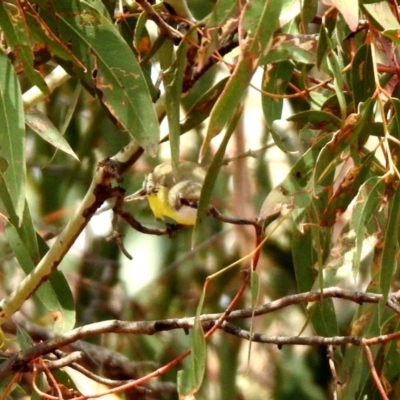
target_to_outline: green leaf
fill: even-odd
[[[207,62],[213,53],[231,32],[229,29],[224,29],[224,24],[228,25],[231,18],[234,19],[238,6],[236,3],[231,0],[220,0],[215,3],[212,11],[207,18],[204,30],[207,34],[202,40],[202,45],[198,53],[198,63],[200,69]]]
[[[325,58],[328,51],[330,41],[327,29],[324,23],[322,23],[320,28],[318,44],[317,49],[317,68],[321,68],[322,63]]]
[[[363,8],[372,19],[375,24],[384,30],[400,30],[400,25],[390,6],[388,2],[384,1],[379,1],[371,3],[363,2]]]
[[[287,86],[291,78],[295,65],[289,61],[285,61],[274,65],[265,67],[262,82],[262,91],[274,94],[280,95],[284,94]],[[287,152],[287,150],[280,136],[275,131],[273,128],[273,122],[278,119],[281,119],[283,106],[283,98],[279,99],[266,95],[262,95],[262,109],[269,128],[273,136],[274,141],[282,151]]]
[[[287,121],[292,121],[296,123],[298,127],[302,127],[306,125],[314,129],[322,129],[325,131],[332,131],[336,130],[341,127],[341,120],[334,115],[325,111],[313,110],[311,111],[306,111],[297,113],[287,118]]]
[[[54,13],[52,12],[51,7],[47,4],[40,4],[40,15],[29,2],[25,2],[24,14],[32,36],[41,46],[48,48],[50,52],[56,56],[61,58],[61,62],[65,65],[64,60],[72,63],[76,72],[81,75],[83,74],[86,68],[82,63],[70,50],[67,45],[63,43],[53,29],[54,28]],[[43,18],[47,15],[48,17],[45,22]],[[50,9],[46,9],[47,5]]]
[[[319,0],[303,0],[303,5],[301,9],[301,17],[303,26],[307,26],[313,19],[316,15],[318,11]]]
[[[388,381],[390,382],[391,386],[396,388],[394,394],[398,396],[398,386],[400,374],[400,354],[397,348],[397,341],[391,341],[386,347],[385,357],[385,361],[383,367],[383,374]],[[400,329],[398,322],[392,326],[390,331],[394,332],[398,332]]]
[[[78,157],[72,149],[61,133],[54,125],[47,116],[40,111],[35,108],[28,108],[25,113],[25,122],[29,127],[46,141],[56,148],[72,156],[79,161]]]
[[[33,340],[31,338],[27,332],[21,326],[17,325],[17,332],[16,337],[17,335],[17,341],[22,351],[30,349],[34,344]]]
[[[82,84],[78,83],[70,100],[70,104],[68,106],[67,111],[62,124],[60,130],[61,135],[64,135],[67,130],[67,129],[76,110],[78,103],[82,90]]]
[[[105,11],[101,13],[103,7],[101,1],[93,0],[89,2],[75,0],[67,2],[55,2],[54,5],[61,37],[66,42],[71,42],[73,51],[76,57],[81,58],[92,78],[91,84],[95,87],[100,99],[109,111],[134,139],[151,154],[156,153],[159,137],[159,125],[146,82],[140,67],[130,48],[121,36]]]
[[[292,206],[292,200],[291,196],[283,194],[281,185],[270,191],[265,199],[263,203],[258,217],[259,221],[263,221],[264,230],[269,226],[271,222],[275,220],[281,214],[283,209],[290,210]]]
[[[290,197],[290,204],[294,205],[295,209],[302,209],[308,207],[312,199],[312,194],[309,185],[312,179],[314,169],[316,161],[323,147],[324,147],[331,137],[330,135],[321,135],[312,145],[310,149],[300,158],[292,168],[287,176],[277,188],[285,198]]]
[[[228,78],[224,78],[216,83],[216,84],[199,97],[188,111],[184,121],[183,122],[180,129],[182,134],[196,127],[202,123],[205,119],[209,117],[211,111],[213,106],[220,96],[227,82]]]
[[[190,335],[191,349],[191,353],[189,357],[189,366],[185,369],[178,372],[178,393],[185,396],[192,395],[198,391],[202,382],[204,374],[206,362],[206,343],[204,337],[204,333],[200,321],[197,321],[193,327]]]
[[[367,231],[367,224],[370,219],[373,218],[381,201],[381,196],[383,195],[384,187],[384,180],[380,177],[373,177],[369,179],[360,187],[359,192],[355,200],[353,212],[351,216],[350,225],[354,230],[356,238],[356,248],[353,257],[353,274],[356,279],[359,271],[363,245]]]
[[[16,212],[12,199],[1,173],[0,174],[0,197],[8,215],[8,219],[17,231],[20,238],[26,247],[30,255],[32,261],[35,265],[39,261],[40,255],[36,234],[33,224],[29,209],[27,204],[25,205],[21,224]]]
[[[1,123],[0,136],[0,170],[14,206],[15,212],[18,219],[22,218],[25,201],[25,181],[26,177],[25,158],[25,140],[24,117],[21,91],[17,77],[13,68],[4,52],[0,49],[0,119]],[[4,181],[0,181],[1,186]]]
[[[334,78],[333,83],[340,107],[342,120],[344,121],[347,115],[346,110],[347,106],[344,91],[344,86],[345,80],[342,72],[343,68],[342,61],[332,50],[327,57],[327,63],[329,67],[329,71]]]
[[[265,53],[270,46],[270,40],[274,32],[277,27],[279,14],[282,8],[282,2],[279,0],[267,0],[267,1],[247,3],[241,21],[239,31],[246,32],[246,37],[239,40],[240,52],[239,60],[224,90],[214,106],[211,113],[207,133],[202,146],[201,153],[201,157],[205,154],[213,137],[219,134],[230,118],[232,112],[240,101],[247,88],[255,70],[259,65],[262,48]]]
[[[322,272],[321,266],[319,268],[321,254],[317,254],[316,247],[319,252],[323,252],[323,248],[316,245],[316,240],[320,234],[321,228],[315,225],[315,221],[309,219],[306,212],[302,221],[297,220],[297,226],[308,226],[301,231],[296,227],[293,232],[292,245],[293,262],[295,268],[296,280],[299,292],[303,292],[315,289],[320,289],[320,279],[318,279],[318,271]],[[317,334],[328,336],[334,336],[339,334],[336,318],[336,314],[331,299],[317,301],[305,309]]]
[[[176,52],[176,61],[164,72],[163,77],[165,91],[166,111],[168,120],[169,134],[169,139],[171,151],[171,160],[175,170],[179,162],[180,148],[180,101],[182,90],[182,85],[186,62],[187,46],[187,42],[182,40]]]
[[[190,343],[191,353],[188,358],[189,364],[185,369],[178,372],[178,394],[185,396],[191,396],[198,391],[201,385],[203,378],[206,365],[206,343],[200,318],[204,303],[206,291],[203,289],[202,294],[196,310],[196,315],[193,327],[190,333]]]
[[[360,186],[364,183],[371,168],[371,164],[374,158],[374,153],[372,152],[366,155],[358,162],[356,166],[351,167],[347,172],[333,194],[329,197],[328,202],[320,218],[320,224],[323,226],[333,226],[336,220],[336,216],[344,212],[357,194]]]
[[[337,166],[343,162],[342,156],[344,151],[346,150],[348,155],[352,152],[352,147],[360,136],[363,144],[368,138],[368,126],[371,125],[371,120],[373,117],[373,111],[375,102],[370,98],[365,105],[361,114],[350,114],[347,119],[346,119],[342,128],[334,134],[331,141],[323,148],[319,155],[314,174],[314,183],[316,188],[319,186],[328,186],[332,184],[332,173]]]
[[[397,257],[399,246],[399,234],[400,206],[400,188],[398,185],[394,194],[389,202],[389,210],[388,221],[385,232],[384,245],[382,255],[382,267],[380,273],[380,286],[382,295],[382,299],[380,303],[380,309],[383,310],[386,305],[386,302],[391,285],[393,274],[398,265],[398,257]]]
[[[47,281],[42,283],[35,293],[39,299],[49,312],[53,314],[54,322],[54,328],[56,333],[60,334],[73,328],[75,321],[75,314],[73,304],[71,304],[72,295],[63,275],[60,271],[54,271]],[[27,275],[35,268],[35,264],[33,263],[27,248],[21,239],[16,228],[11,224],[6,225],[6,234],[10,245],[23,270]]]
[[[16,58],[16,63],[22,63],[24,72],[34,85],[38,86],[43,93],[48,94],[49,92],[48,88],[42,76],[33,66],[34,62],[34,58],[30,41],[27,21],[25,19],[25,14],[19,2],[12,4],[8,2],[0,2],[0,26],[7,40],[8,45],[12,48]]]
[[[285,90],[292,76],[294,65],[292,62],[286,61],[277,64],[268,66],[264,68],[264,73],[262,79],[262,90],[269,93],[281,95],[285,93]],[[262,95],[262,107],[265,118],[270,129],[272,129],[273,122],[277,119],[281,119],[283,104],[283,98],[281,99],[274,98],[266,95]]]
[[[388,127],[388,129],[389,133],[393,135],[395,137],[397,137],[398,133],[400,130],[400,100],[396,98],[391,98],[390,101],[392,104],[394,108],[395,112],[393,117]]]
[[[227,146],[231,137],[242,114],[243,108],[241,107],[237,107],[230,120],[223,138],[208,169],[202,188],[198,208],[195,227],[194,226],[192,237],[192,244],[194,244],[197,238],[198,228],[209,206],[212,192],[220,169],[224,158]]]
[[[270,50],[265,57],[262,58],[260,65],[275,63],[291,60],[299,63],[310,64],[315,64],[316,62],[317,39],[316,35],[299,35],[277,34],[274,35],[272,45]]]
[[[376,87],[375,82],[375,78],[373,68],[373,63],[371,50],[371,46],[368,44],[364,44],[357,50],[352,63],[351,76],[351,80],[354,102],[357,106],[360,102],[364,102],[373,95]]]

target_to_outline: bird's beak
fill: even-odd
[[[139,200],[143,200],[146,198],[147,194],[146,189],[143,187],[136,192],[124,198],[124,202],[127,202]]]

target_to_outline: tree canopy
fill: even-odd
[[[0,368],[1,399],[18,398],[80,399],[108,394],[133,399],[245,399],[399,399],[400,356],[397,347],[399,331],[399,220],[400,216],[399,159],[400,132],[399,65],[400,16],[397,1],[285,0],[102,0],[7,0],[0,2],[0,316],[2,350]],[[184,209],[192,214],[176,221],[174,212]],[[164,161],[168,169],[156,169]]]

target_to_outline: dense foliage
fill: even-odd
[[[399,158],[400,132],[399,63],[400,11],[396,1],[288,0],[172,0],[156,1],[76,0],[8,0],[0,2],[0,323],[2,330],[0,376],[0,398],[70,398],[115,392],[127,398],[196,399],[395,399],[400,397],[399,314],[399,221],[400,215]],[[144,198],[124,204],[124,196],[140,189],[145,175],[165,159],[177,170],[180,159],[200,162],[207,172],[199,200],[189,205],[198,209],[195,226],[179,226],[156,220]]]

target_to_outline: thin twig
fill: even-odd
[[[186,331],[192,327],[194,322],[194,316],[186,318],[135,322],[114,320],[98,322],[75,329],[65,333],[59,337],[46,340],[26,350],[12,356],[0,365],[0,380],[19,370],[23,370],[29,362],[36,358],[52,352],[57,349],[83,339],[106,333],[121,333],[152,335],[164,331],[182,329]],[[360,304],[365,303],[377,303],[382,299],[382,295],[348,290],[333,287],[324,289],[287,296],[255,308],[249,308],[232,311],[226,317],[226,321],[230,321],[251,318],[255,316],[265,315],[292,305],[319,301],[324,298],[340,298]],[[317,345],[342,344],[351,343],[359,346],[360,337],[345,337],[327,338],[312,337],[308,338],[291,338],[275,337],[275,341],[268,339],[273,344],[294,344]],[[393,333],[363,340],[366,345],[372,345],[397,340],[400,336],[400,332]],[[199,316],[205,330],[210,330],[225,313],[206,314]],[[396,301],[398,294],[396,293],[389,296],[389,300]],[[388,301],[387,306],[391,308]]]
[[[158,13],[154,11],[150,4],[145,0],[135,0],[138,5],[143,9],[147,15],[147,17],[151,20],[157,25],[159,29],[161,34],[169,38],[174,43],[182,38],[182,36],[179,32],[174,29],[163,20]]]
[[[377,388],[383,400],[389,400],[388,396],[386,394],[378,374],[375,367],[373,357],[370,349],[368,345],[363,341],[362,340],[361,344],[364,351],[365,352],[367,361],[369,365],[371,374]]]
[[[332,397],[333,395],[333,400],[337,400],[337,386],[340,385],[340,382],[337,375],[336,370],[335,364],[333,358],[333,347],[334,346],[330,345],[327,348],[327,357],[330,369],[332,376],[333,382],[332,387],[333,385],[333,390]]]

